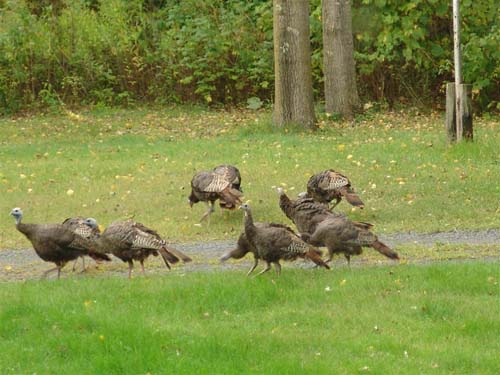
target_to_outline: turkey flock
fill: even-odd
[[[348,177],[332,169],[326,170],[311,176],[307,184],[307,191],[299,194],[295,200],[289,198],[282,188],[277,188],[280,209],[296,226],[298,233],[285,224],[254,221],[250,204],[242,202],[241,173],[235,166],[223,164],[210,171],[203,171],[195,174],[191,181],[191,192],[188,198],[191,207],[197,202],[205,202],[207,210],[200,219],[209,221],[217,199],[221,209],[232,210],[238,208],[244,212],[244,227],[237,241],[236,248],[222,255],[220,260],[241,259],[251,252],[254,261],[247,275],[251,274],[262,260],[266,265],[259,275],[269,271],[273,264],[278,277],[281,272],[281,260],[309,259],[317,266],[331,269],[328,264],[336,253],[342,253],[350,265],[351,256],[361,254],[363,247],[370,247],[390,259],[399,260],[398,254],[380,241],[372,231],[372,224],[350,220],[345,214],[332,210],[344,199],[355,207],[364,208],[364,204],[351,185]],[[111,260],[110,253],[128,264],[128,279],[132,277],[134,261],[138,261],[144,274],[144,260],[151,255],[160,256],[168,269],[176,263],[193,261],[190,257],[169,245],[155,230],[133,220],[115,221],[102,231],[96,219],[79,217],[69,218],[60,223],[52,224],[27,224],[22,222],[24,212],[19,208],[14,208],[10,213],[15,219],[17,230],[26,236],[41,260],[54,263],[56,267],[43,273],[43,278],[54,270],[60,278],[61,269],[70,261],[77,262],[81,257],[85,271],[84,257],[88,256],[98,263]],[[328,257],[323,259],[320,247],[327,247]]]

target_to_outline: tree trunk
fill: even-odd
[[[354,60],[354,52],[352,30],[351,0],[322,0],[323,40],[324,62],[325,94],[325,109],[327,113],[337,113],[347,118],[352,118],[354,114],[360,107],[360,102],[357,89]]]
[[[309,0],[273,0],[273,24],[275,79],[275,103],[273,121],[276,126],[281,127],[287,124],[298,124],[304,127],[312,129],[316,129],[316,122],[314,110],[310,48],[309,11]]]

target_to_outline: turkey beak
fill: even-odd
[[[192,201],[188,199],[189,204],[191,208],[192,208],[194,204],[193,201]]]

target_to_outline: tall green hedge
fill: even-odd
[[[125,105],[137,102],[198,102],[229,105],[245,103],[248,98],[257,96],[265,101],[272,101],[273,84],[272,0],[0,0],[0,113],[10,113],[25,109],[90,104]],[[427,105],[442,101],[443,83],[452,79],[452,59],[451,8],[448,0],[356,0],[354,4],[355,53],[360,91],[365,100],[385,101],[391,104],[400,102]],[[462,0],[464,77],[466,82],[474,83],[475,102],[480,109],[494,109],[500,99],[500,46],[499,6],[496,0]],[[311,36],[315,93],[319,101],[323,98],[322,75],[321,7],[320,0],[311,0]]]

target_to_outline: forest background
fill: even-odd
[[[271,103],[274,90],[272,16],[272,2],[267,0],[176,0],[111,0],[107,1],[89,0],[0,0],[0,114],[10,114],[22,111],[56,110],[62,107],[96,106],[130,106],[141,104],[193,103],[214,106],[249,106],[254,108]],[[353,5],[353,25],[356,68],[359,93],[365,106],[378,105],[385,107],[414,106],[424,108],[443,109],[445,82],[453,80],[453,74],[451,2],[446,0],[412,0],[403,2],[390,0],[354,0]],[[473,100],[476,113],[497,111],[500,107],[500,40],[499,3],[494,0],[462,0],[462,44],[464,82],[473,84]],[[323,100],[321,13],[320,0],[312,0],[310,20],[314,95],[317,103]]]

